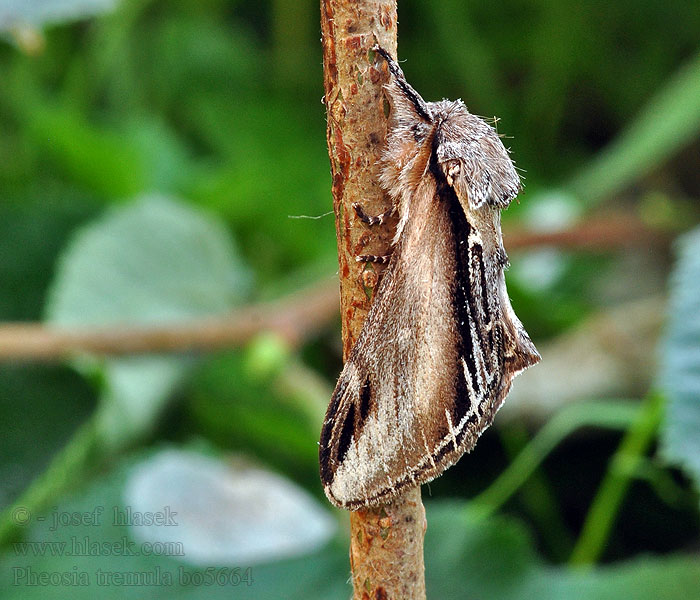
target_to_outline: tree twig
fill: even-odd
[[[667,244],[671,236],[671,232],[650,227],[631,212],[618,211],[594,214],[569,228],[555,231],[536,231],[520,229],[506,229],[504,236],[507,240],[507,248],[511,250],[545,246],[552,246],[562,249],[604,251],[639,245],[645,246]]]
[[[114,325],[101,327],[91,326],[67,329],[38,324],[10,323],[0,326],[0,360],[57,360],[78,352],[115,355],[164,352],[202,351],[240,345],[263,331],[272,331],[283,337],[290,345],[297,345],[324,325],[337,314],[337,287],[335,282],[327,282],[291,295],[280,301],[246,307],[224,316],[198,319],[190,322],[172,323],[154,326]]]
[[[371,253],[386,254],[392,232],[386,230],[369,233],[354,213],[352,205],[358,201],[369,214],[379,214],[389,207],[378,183],[378,163],[386,130],[382,84],[387,83],[387,73],[373,65],[371,48],[376,42],[396,55],[396,0],[321,0],[321,19],[324,65],[325,102],[327,107],[327,139],[331,166],[339,261],[344,357],[348,356],[366,316],[378,274],[370,266],[357,263],[354,256],[367,252],[371,243]],[[425,515],[418,486],[390,503],[380,507],[352,512],[350,516],[351,538],[350,558],[355,599],[376,598],[411,600],[425,599],[423,547]]]
[[[0,323],[0,360],[61,360],[72,353],[87,352],[104,355],[199,351],[203,352],[241,345],[258,333],[269,331],[279,334],[291,345],[296,345],[308,338],[331,321],[338,312],[338,293],[336,283],[328,281],[292,294],[276,302],[245,307],[226,315],[197,319],[182,323],[172,323],[155,326],[139,326],[126,323],[117,325],[59,328],[38,323]],[[632,246],[668,245],[672,233],[650,228],[629,212],[593,216],[568,229],[551,232],[536,232],[520,229],[505,230],[509,251],[547,246],[570,250],[606,251]],[[346,311],[346,327],[353,327],[356,312],[360,326],[368,305],[365,295],[358,299],[352,298]],[[353,231],[360,246],[370,245],[365,230]],[[388,235],[371,241],[379,249],[374,253],[381,254],[381,245],[388,245]],[[346,272],[358,268],[352,259],[352,255],[344,256]],[[347,353],[359,331],[357,326],[344,345]],[[383,202],[382,198],[374,200],[378,212],[382,212]],[[363,282],[373,278],[374,272],[363,272]],[[356,246],[348,242],[351,249]]]

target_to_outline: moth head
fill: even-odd
[[[382,180],[385,187],[398,197],[404,189],[414,186],[424,175],[431,163],[437,163],[440,177],[454,189],[461,201],[473,208],[479,208],[486,203],[495,208],[506,208],[521,190],[520,180],[512,161],[496,130],[484,120],[470,113],[462,100],[452,101],[426,102],[407,81],[398,63],[381,47],[375,45],[374,50],[386,60],[391,77],[389,84],[385,87],[391,106],[390,124],[383,161]]]
[[[496,130],[484,120],[470,113],[462,101],[444,101],[431,103],[431,110],[439,124],[436,130],[434,142],[435,158],[448,185],[452,186],[460,199],[469,203],[471,208],[479,208],[485,203],[500,209],[507,207],[517,195],[521,188],[520,180],[509,154]]]

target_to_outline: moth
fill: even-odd
[[[391,105],[390,121],[381,163],[380,183],[389,195],[398,220],[388,264],[378,284],[366,321],[341,373],[327,410],[320,438],[320,475],[327,496],[334,505],[352,510],[384,503],[408,488],[433,480],[474,446],[481,433],[492,423],[510,388],[513,378],[541,358],[511,306],[503,274],[509,263],[502,241],[499,213],[511,203],[522,187],[508,152],[494,128],[468,111],[462,100],[426,102],[408,83],[399,65],[381,46],[372,48],[389,66],[390,82],[385,88]],[[370,218],[356,205],[357,216],[369,225],[383,222],[386,214]],[[357,259],[383,262],[385,257],[361,256]]]

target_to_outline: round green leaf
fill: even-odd
[[[662,428],[663,452],[669,460],[683,467],[699,486],[700,484],[700,227],[681,237],[677,245],[677,261],[671,280],[668,329],[663,349],[662,384],[668,394],[668,404],[666,418]]]

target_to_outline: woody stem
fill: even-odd
[[[390,207],[378,183],[378,167],[386,126],[382,85],[387,82],[388,73],[374,66],[372,47],[377,44],[396,55],[396,0],[321,0],[321,14],[325,99],[327,111],[327,139],[332,175],[332,187],[338,247],[344,356],[347,357],[360,331],[371,302],[373,288],[367,282],[376,282],[376,278],[363,277],[363,272],[374,267],[356,261],[354,257],[370,249],[366,228],[353,209],[353,204],[359,203],[371,214],[381,214]],[[419,488],[414,488],[386,505],[356,511],[350,514],[351,537],[350,558],[355,598],[399,598],[407,600],[425,600],[423,549],[425,518]],[[390,245],[391,232],[372,232],[371,254],[385,255]]]

